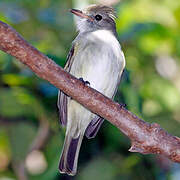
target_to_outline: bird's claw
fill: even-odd
[[[121,103],[120,106],[120,108],[123,108],[127,107],[127,104]]]
[[[85,84],[83,85],[87,85],[90,86],[90,82],[88,81],[84,81],[84,80],[82,77],[78,79],[83,83]]]

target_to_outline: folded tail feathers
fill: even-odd
[[[73,138],[71,133],[69,131],[66,135],[64,143],[63,149],[60,160],[59,165],[59,170],[61,173],[65,173],[69,175],[74,176],[75,175],[77,170],[77,166],[79,154],[80,148],[84,134],[84,133],[81,133],[77,138]],[[87,128],[85,132],[86,137],[89,139],[95,137],[104,120],[103,118],[97,116],[91,121]]]
[[[78,159],[81,143],[82,143],[83,135],[80,134],[79,137],[75,138],[73,138],[68,135],[66,136],[63,149],[60,160],[59,165],[59,169],[61,173],[65,173],[69,175],[74,176],[76,174],[77,168]]]

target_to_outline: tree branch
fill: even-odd
[[[66,72],[54,62],[46,56],[41,53],[36,49],[30,45],[12,28],[6,24],[0,21],[0,49],[5,52],[15,57],[20,61],[26,65],[37,75],[41,78],[46,80],[58,88],[88,109],[106,119],[111,123],[121,130],[124,134],[128,136],[131,140],[132,145],[129,151],[133,152],[137,152],[145,154],[160,154],[165,156],[175,162],[180,162],[180,138],[170,135],[157,124],[150,124],[142,120],[134,115],[123,107],[116,103],[111,100],[95,90],[85,85],[80,81],[76,78]]]

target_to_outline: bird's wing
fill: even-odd
[[[74,43],[71,48],[67,57],[67,61],[64,68],[67,72],[70,72],[72,64],[74,60],[75,51],[77,48],[77,44],[76,46],[77,42],[76,44]]]
[[[85,134],[85,136],[89,139],[94,138],[99,130],[101,126],[104,121],[105,120],[101,117],[97,115],[91,120],[91,121],[86,129]]]
[[[62,126],[66,126],[67,122],[67,105],[68,99],[69,97],[64,93],[60,90],[59,89],[58,98],[57,104],[59,111],[59,119]],[[72,64],[74,60],[75,50],[76,49],[75,46],[77,45],[73,44],[67,57],[67,61],[64,69],[68,72],[70,72]]]
[[[122,78],[125,66],[125,57],[123,51],[121,51],[121,56],[123,60],[124,64],[121,72],[119,72],[118,80],[117,83],[116,88],[112,97],[113,100],[117,92],[118,88],[119,85]]]

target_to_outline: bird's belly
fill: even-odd
[[[76,54],[78,55],[75,57],[73,65],[72,65],[70,73],[74,75],[75,77],[80,78],[82,77],[84,80],[89,82],[91,87],[111,98],[113,96],[118,80],[121,69],[121,65],[118,60],[118,58],[114,56],[112,52],[106,52],[102,51],[97,48],[96,50],[90,48],[90,49],[86,50],[80,55]]]

